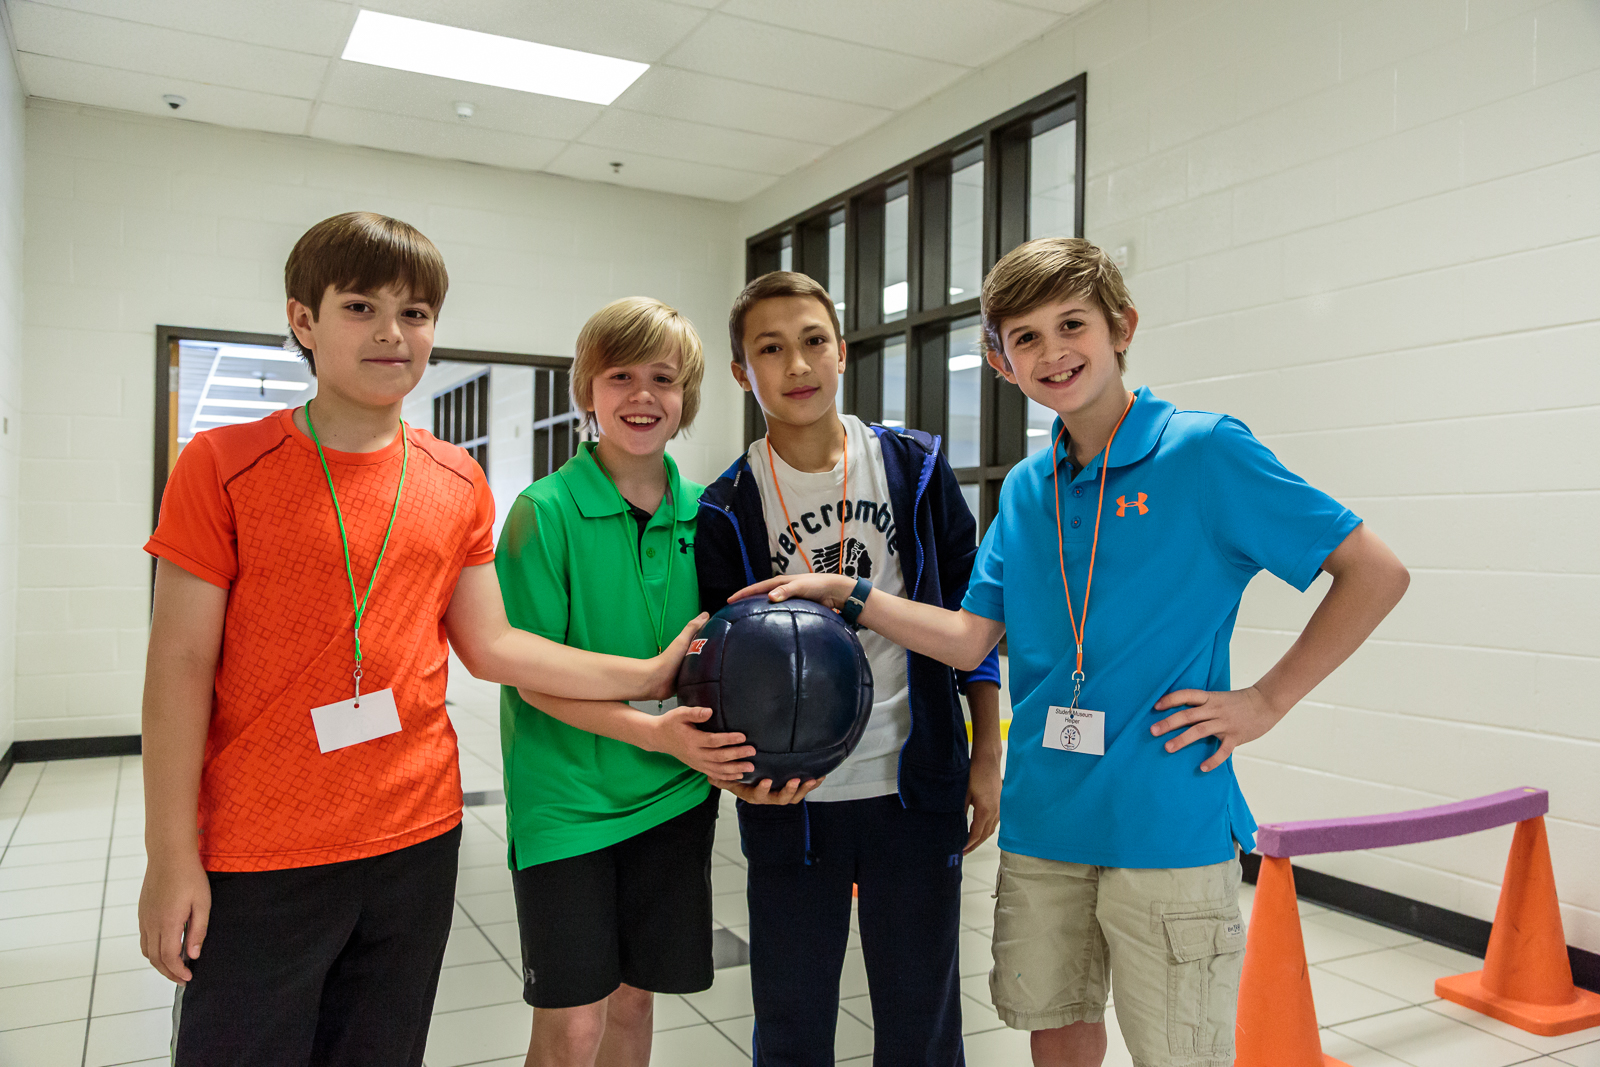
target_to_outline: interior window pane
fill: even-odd
[[[960,486],[960,491],[968,507],[975,520],[980,520],[980,483],[965,483]]]
[[[1029,237],[1074,236],[1076,232],[1075,202],[1076,184],[1076,119],[1051,125],[1034,134],[1031,141],[1029,169]],[[1047,115],[1036,124],[1036,130],[1048,122]]]
[[[948,354],[948,414],[946,444],[949,462],[953,468],[975,467],[981,463],[981,375],[984,362],[981,353],[981,328],[977,316],[953,322],[949,335]]]
[[[982,277],[982,229],[984,168],[980,148],[976,159],[968,162],[965,158],[970,152],[957,157],[953,164],[950,195],[949,244],[950,273],[949,280],[949,301],[955,302],[972,298],[978,294]]]
[[[888,427],[904,427],[906,417],[906,342],[904,337],[898,337],[886,343],[883,350],[883,384],[881,425]]]
[[[779,270],[787,272],[793,270],[793,243],[791,234],[785,233],[782,237],[779,252]]]
[[[828,235],[828,290],[842,319],[845,309],[845,255],[846,233],[845,213],[843,209],[838,209],[830,216]]]
[[[1029,455],[1049,447],[1051,443],[1051,433],[1057,413],[1029,398],[1028,403],[1028,417],[1026,433],[1026,450]]]
[[[883,322],[889,322],[904,319],[908,305],[908,262],[909,208],[908,183],[902,181],[889,188],[884,211],[884,235]]]

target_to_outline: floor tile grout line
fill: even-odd
[[[99,974],[98,970],[101,948],[104,936],[106,901],[109,889],[110,871],[114,851],[117,826],[117,805],[119,800],[123,776],[123,758],[118,758],[116,784],[113,790],[112,814],[106,849],[105,874],[102,884],[100,915],[95,942],[94,965],[91,973],[89,997],[85,1021],[83,1047],[80,1059],[80,1067],[87,1067],[87,1054],[89,1037],[94,1021],[94,998]]]
[[[4,846],[0,848],[0,865],[3,865],[6,854],[8,853],[25,816],[35,797],[43,776],[43,769],[40,773],[35,777],[22,808],[18,814],[17,819],[6,839]]]

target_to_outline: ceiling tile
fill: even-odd
[[[34,53],[152,75],[180,77],[205,83],[284,96],[316,97],[329,61],[319,57],[89,14],[21,0],[8,3],[19,53]]]
[[[661,65],[652,66],[610,106],[614,109],[628,110],[829,145],[842,144],[882,122],[894,113],[890,110],[794,92]]]
[[[656,156],[695,161],[710,161],[740,169],[779,176],[811,161],[827,150],[827,146],[626,111],[607,109],[594,126],[579,138],[580,143],[609,148],[625,148]]]
[[[190,120],[241,128],[303,135],[312,101],[80,63],[23,52],[18,57],[22,77],[30,95],[123,110],[173,116],[174,121]],[[160,100],[164,93],[177,93],[188,97],[179,118]]]
[[[388,112],[450,124],[458,124],[486,130],[499,130],[563,141],[571,140],[590,127],[605,109],[597,105],[339,60],[335,66],[321,100],[337,105]],[[470,120],[458,120],[454,109],[457,101],[471,102],[476,112]]]
[[[608,0],[604,3],[574,3],[569,0],[444,0],[366,0],[359,5],[392,14],[635,61],[653,62],[689,34],[706,16],[703,11],[662,0]]]
[[[215,37],[328,57],[340,53],[356,14],[356,6],[347,0],[251,0],[247,3],[218,3],[213,0],[34,0],[40,4]]]
[[[406,116],[322,103],[311,121],[311,135],[333,141],[439,158],[454,159],[528,170],[541,169],[561,151],[563,141],[473,127],[468,124],[432,122]]]
[[[1061,19],[1058,15],[992,0],[919,0],[915,17],[909,17],[901,4],[861,3],[857,0],[729,0],[719,11],[735,16],[907,54],[969,67],[980,65],[1045,32]]]
[[[707,164],[645,155],[627,150],[572,144],[543,169],[551,173],[582,179],[724,201],[740,201],[758,192],[776,180],[771,176]],[[612,173],[611,162],[623,162],[621,174]]]
[[[719,14],[714,15],[662,60],[669,65],[830,98],[895,109],[911,106],[958,78],[966,68],[885,51]]]

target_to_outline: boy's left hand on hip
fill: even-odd
[[[1260,738],[1283,717],[1271,707],[1263,694],[1253,686],[1244,689],[1231,691],[1178,690],[1168,694],[1156,703],[1153,710],[1160,712],[1175,708],[1181,709],[1150,727],[1152,735],[1160,737],[1186,726],[1187,730],[1165,743],[1166,752],[1173,753],[1205,737],[1217,737],[1219,748],[1199,766],[1202,772],[1208,772],[1223,764],[1238,745]]]

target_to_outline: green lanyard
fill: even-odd
[[[638,551],[629,554],[632,558],[647,612],[647,617],[653,628],[658,654],[665,649],[664,632],[668,605],[672,591],[671,584],[675,555],[672,551],[669,533],[666,585],[658,618],[651,606],[651,599],[646,585],[639,554],[642,549],[642,536]],[[595,460],[611,485],[623,510],[624,518],[628,517],[630,505],[622,495],[604,465],[596,455]],[[670,478],[664,500],[672,505]],[[675,533],[677,521],[674,514],[672,529]]]
[[[402,467],[388,526],[365,596],[358,598],[353,573],[348,535],[329,468],[311,417],[309,399],[304,407],[307,424],[327,480],[334,506],[340,533],[354,611],[354,675],[357,701],[360,696],[360,681],[362,676],[360,630],[396,519],[407,466],[409,446],[405,421],[401,418],[402,456]]]

